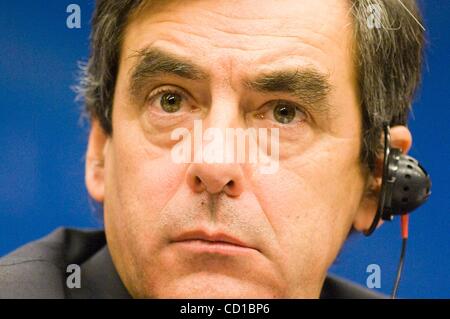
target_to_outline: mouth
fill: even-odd
[[[196,253],[226,255],[239,255],[253,253],[258,250],[240,240],[224,233],[210,233],[203,231],[191,231],[178,236],[173,240],[171,242],[180,248],[195,254]]]

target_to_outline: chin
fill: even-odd
[[[215,274],[199,273],[201,274],[193,274],[173,281],[168,285],[164,285],[160,291],[156,291],[152,295],[157,298],[196,299],[243,299],[241,298],[256,299],[279,298],[283,296],[273,290],[260,284],[249,282],[244,279]]]

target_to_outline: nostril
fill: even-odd
[[[195,183],[196,185],[200,185],[202,183],[201,179],[197,176],[195,178]]]
[[[234,197],[238,197],[243,191],[243,187],[241,182],[238,180],[231,179],[226,183],[225,188],[224,187],[226,193],[230,196]]]

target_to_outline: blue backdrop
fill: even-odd
[[[29,241],[41,237],[59,226],[95,227],[99,225],[91,209],[84,183],[84,153],[86,145],[87,129],[79,124],[80,105],[74,103],[74,94],[70,88],[75,82],[77,61],[88,59],[89,22],[93,7],[92,1],[77,1],[81,8],[81,29],[66,28],[66,8],[71,1],[2,1],[0,7],[0,256]],[[399,291],[399,297],[450,297],[450,206],[449,202],[450,156],[450,102],[450,0],[440,0],[427,2],[423,7],[428,37],[427,60],[422,87],[416,100],[410,124],[414,139],[411,154],[421,160],[430,173],[433,182],[432,195],[428,203],[411,216],[410,239],[403,277]],[[386,224],[371,237],[356,236],[348,241],[332,269],[333,272],[365,285],[368,274],[365,268],[370,264],[378,264],[381,268],[381,292],[389,294],[394,279],[400,250],[399,220]]]

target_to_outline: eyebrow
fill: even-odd
[[[150,80],[168,74],[174,75],[191,80],[208,80],[209,76],[207,72],[188,59],[182,58],[158,48],[150,47],[139,51],[130,57],[138,57],[138,61],[132,70],[130,85],[130,89],[133,95],[138,95],[144,85]]]
[[[247,87],[253,90],[264,93],[276,92],[285,93],[294,96],[300,101],[302,105],[310,108],[317,112],[326,113],[330,112],[330,105],[326,102],[331,90],[331,85],[328,80],[329,76],[311,67],[302,68],[279,70],[261,74],[251,80],[247,80],[245,83]]]
[[[316,112],[324,113],[328,114],[330,107],[326,102],[331,88],[328,75],[311,66],[300,68],[291,68],[271,71],[260,74],[255,77],[244,80],[244,85],[251,90],[263,93],[285,93],[293,96],[299,100],[302,105]],[[130,89],[133,96],[138,96],[142,89],[149,80],[157,78],[163,75],[174,75],[185,79],[194,80],[210,80],[208,72],[189,59],[185,58],[155,47],[147,47],[132,55],[138,57],[138,61],[132,69],[130,85]]]

